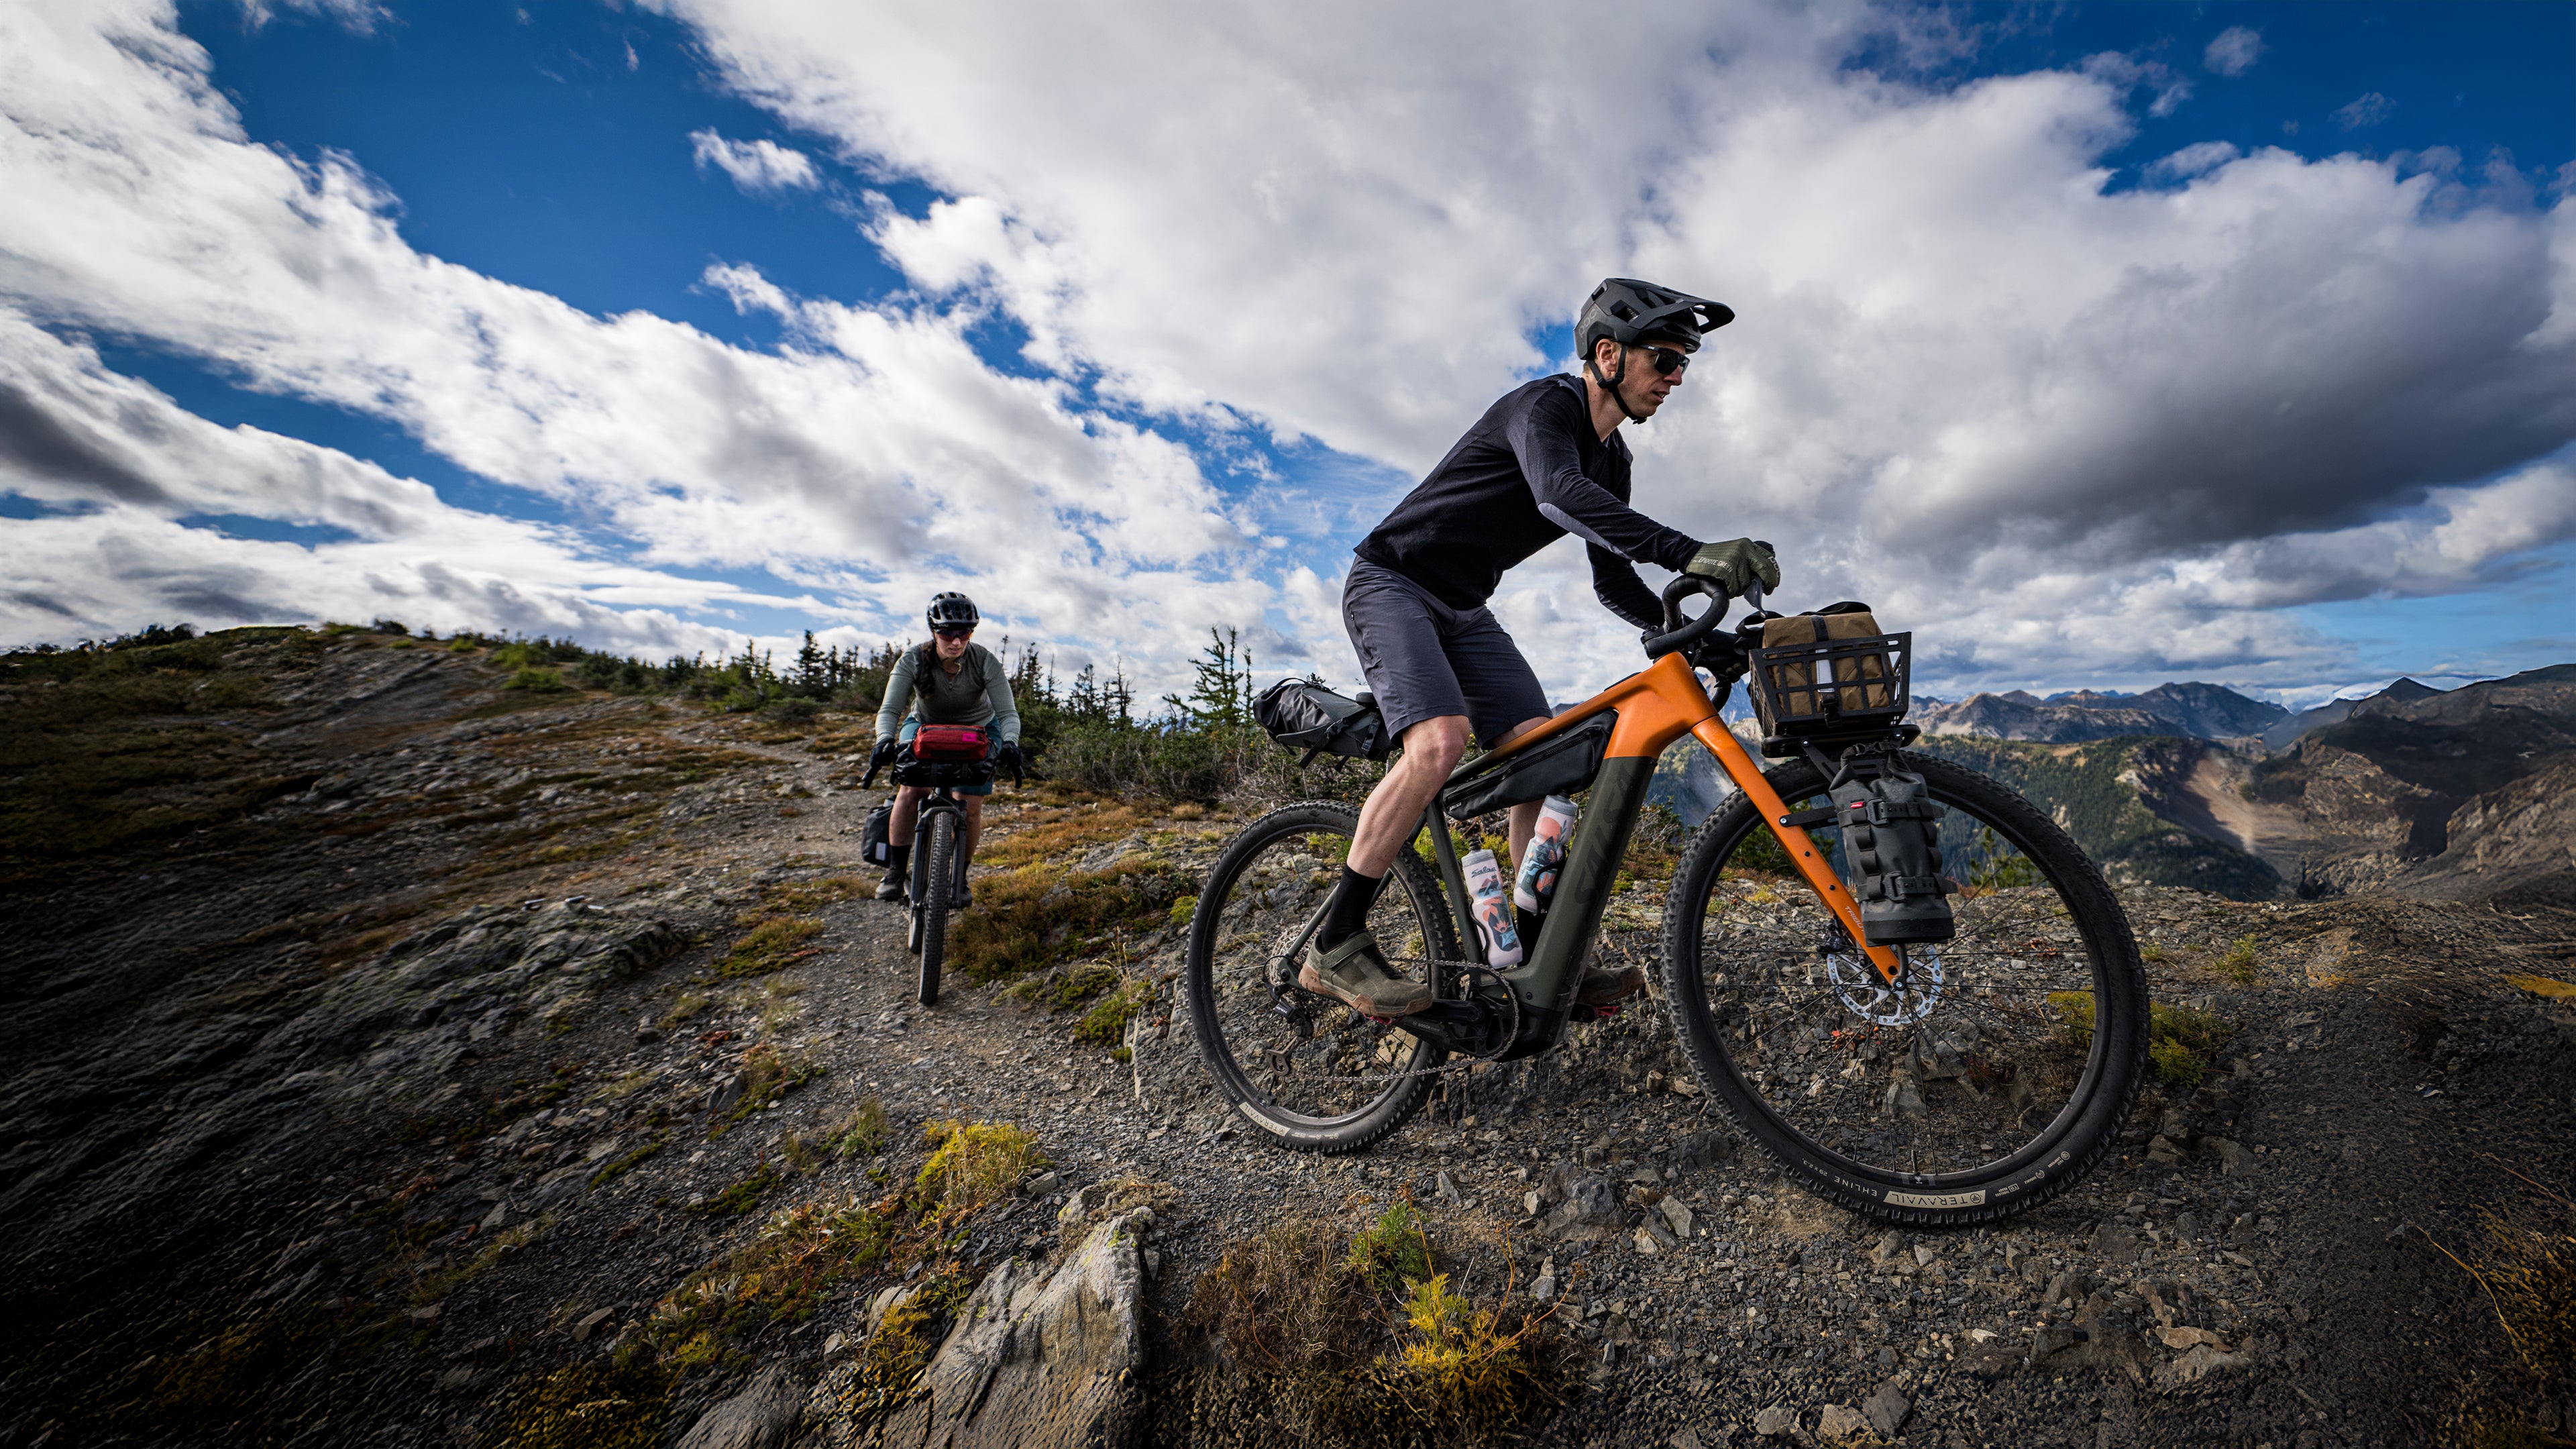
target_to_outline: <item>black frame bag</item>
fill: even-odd
[[[1445,809],[1453,819],[1461,821],[1555,795],[1570,796],[1590,787],[1599,772],[1617,717],[1605,712],[1551,739],[1531,747],[1496,767],[1491,773],[1471,778],[1445,799]]]

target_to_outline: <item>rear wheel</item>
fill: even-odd
[[[1742,794],[1700,829],[1672,883],[1664,931],[1668,1008],[1700,1079],[1743,1131],[1808,1187],[1849,1208],[1891,1221],[1919,1224],[1974,1222],[2014,1213],[2063,1192],[2108,1153],[2140,1089],[2146,1056],[2149,999],[2133,936],[2116,898],[2073,840],[2020,796],[1983,775],[1937,758],[1903,753],[1903,766],[1921,773],[1938,805],[1942,873],[1958,884],[1953,940],[1901,948],[1907,971],[1890,987],[1800,877]],[[1796,761],[1766,774],[1792,810],[1829,803],[1818,770]],[[1848,884],[1855,878],[1830,826],[1811,831]]]
[[[919,954],[917,1000],[925,1007],[937,1005],[943,960],[945,933],[955,875],[956,819],[949,810],[934,811],[928,828],[927,855],[919,881],[917,910]]]
[[[1363,1148],[1394,1131],[1424,1104],[1444,1053],[1403,1030],[1297,986],[1297,944],[1320,913],[1346,857],[1357,816],[1344,806],[1303,802],[1270,813],[1243,830],[1214,863],[1194,910],[1185,976],[1189,1011],[1202,1058],[1219,1090],[1255,1130],[1277,1146],[1335,1154]],[[1430,983],[1441,997],[1458,996],[1458,984],[1430,963],[1459,959],[1456,936],[1434,873],[1409,849],[1399,853],[1368,915],[1368,926],[1395,972]]]

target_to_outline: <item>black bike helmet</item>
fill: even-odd
[[[928,625],[934,633],[942,629],[975,628],[981,620],[974,602],[967,596],[957,592],[942,592],[934,596],[929,605],[927,613]]]
[[[1650,337],[1670,339],[1695,348],[1702,335],[1734,321],[1735,313],[1722,304],[1635,279],[1609,278],[1600,283],[1585,302],[1576,327],[1579,350],[1588,361],[1597,340],[1607,335],[1623,345],[1632,345]]]
[[[1618,385],[1625,379],[1625,352],[1614,375],[1602,377],[1593,358],[1597,341],[1606,336],[1626,346],[1649,340],[1668,340],[1694,351],[1702,335],[1735,320],[1728,306],[1635,279],[1609,278],[1600,283],[1587,300],[1579,316],[1576,331],[1585,370],[1610,394],[1630,420],[1643,424],[1648,418],[1630,408]]]

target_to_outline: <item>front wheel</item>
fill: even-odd
[[[945,929],[952,899],[952,883],[955,875],[956,821],[951,811],[935,811],[929,825],[925,859],[916,889],[919,951],[917,1000],[924,1008],[937,1005],[944,952]]]
[[[1903,753],[1902,767],[1921,773],[1937,806],[1941,873],[1958,884],[1953,940],[1900,948],[1907,969],[1891,988],[1792,867],[1778,842],[1742,793],[1703,824],[1675,875],[1666,909],[1664,953],[1668,1008],[1699,1078],[1743,1132],[1806,1186],[1843,1206],[1884,1220],[1926,1226],[2003,1218],[2064,1192],[2108,1153],[2142,1086],[2148,1035],[2148,993],[2134,938],[2116,897],[2070,837],[2021,797],[1990,778],[1936,757]],[[1792,810],[1830,803],[1814,765],[1792,761],[1765,776]],[[1830,825],[1810,832],[1849,885],[1856,878]]]
[[[1400,1028],[1298,986],[1298,944],[1315,924],[1347,855],[1357,816],[1343,806],[1309,802],[1274,810],[1241,831],[1213,864],[1192,916],[1184,986],[1198,1051],[1219,1090],[1269,1143],[1294,1150],[1335,1153],[1358,1150],[1392,1133],[1424,1103],[1443,1052]],[[1458,996],[1456,976],[1433,963],[1458,960],[1457,939],[1436,876],[1409,848],[1398,854],[1366,919],[1393,971],[1430,983],[1440,997]]]

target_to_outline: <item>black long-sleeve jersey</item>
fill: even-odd
[[[1504,572],[1570,531],[1587,541],[1596,595],[1608,609],[1641,629],[1661,629],[1661,604],[1631,565],[1646,561],[1679,572],[1700,543],[1631,509],[1631,454],[1617,433],[1604,441],[1594,429],[1582,380],[1568,374],[1528,382],[1497,401],[1413,491],[1353,550],[1359,557],[1407,576],[1455,609],[1473,609],[1488,601]]]

